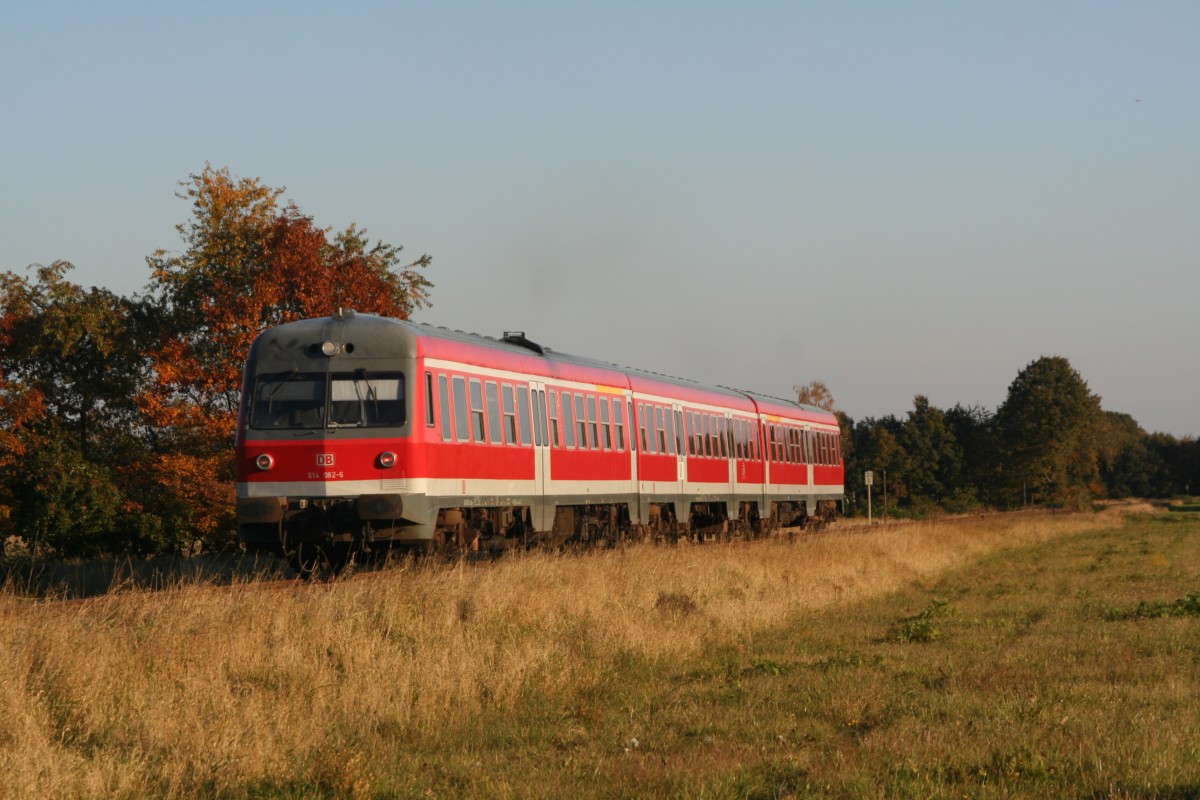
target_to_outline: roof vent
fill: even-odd
[[[342,320],[354,317],[356,313],[354,309],[338,307],[333,316],[337,319]]]
[[[528,339],[523,331],[505,331],[502,338],[504,342],[525,348],[539,354],[544,354],[544,348],[538,344]]]

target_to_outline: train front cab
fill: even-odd
[[[333,317],[286,324],[264,332],[252,347],[245,371],[237,437],[238,535],[249,551],[270,551],[286,558],[303,574],[327,564],[337,568],[357,554],[409,538],[423,512],[409,495],[409,482],[419,450],[412,442],[417,394],[415,337],[405,325],[390,320],[344,312]]]

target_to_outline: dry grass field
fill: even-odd
[[[1106,515],[1006,516],[907,525],[768,543],[665,547],[640,546],[578,555],[526,554],[491,563],[409,564],[328,583],[248,581],[225,587],[194,582],[155,592],[126,590],[73,602],[34,601],[9,587],[0,601],[0,797],[563,797],[567,796],[1200,797],[1200,635],[1186,599],[1200,588],[1200,521],[1195,514]]]

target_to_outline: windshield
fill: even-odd
[[[329,427],[399,427],[405,425],[404,375],[397,372],[370,373],[361,369],[353,373],[303,373],[297,372],[261,375],[257,378],[252,398],[250,426],[256,429],[313,429]]]

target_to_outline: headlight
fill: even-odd
[[[274,465],[274,460],[272,456],[266,453],[258,455],[255,459],[255,464],[261,471],[269,471]]]
[[[395,466],[397,461],[397,457],[395,453],[390,451],[385,451],[379,455],[378,460],[379,466],[384,469],[389,469]]]

